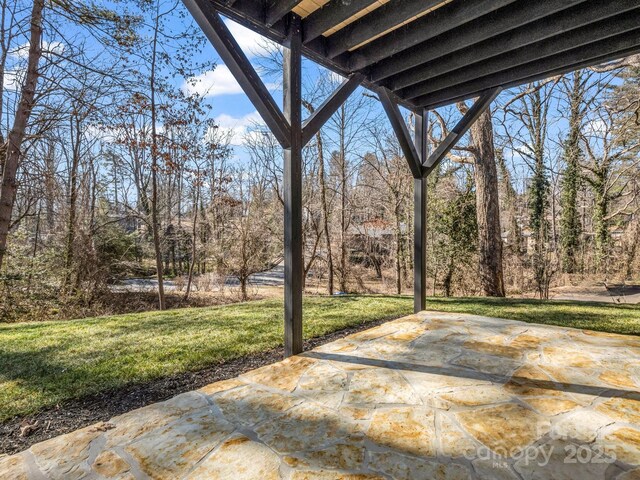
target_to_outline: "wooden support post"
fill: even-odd
[[[427,177],[421,177],[419,178],[414,178],[414,312],[418,313],[426,308],[426,224],[427,218],[426,213]],[[427,111],[423,111],[415,114],[415,146],[419,156],[421,163],[427,160],[427,126],[428,122]]]
[[[285,357],[301,353],[303,349],[302,303],[303,289],[303,251],[302,220],[302,139],[301,84],[301,24],[300,17],[294,14],[289,15],[289,33],[285,44],[283,68],[284,72],[283,86],[284,102],[284,114],[290,125],[290,137],[289,146],[284,151],[284,239],[285,285],[284,289],[285,321]]]

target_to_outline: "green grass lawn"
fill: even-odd
[[[16,415],[29,414],[62,401],[116,387],[160,378],[188,371],[198,370],[221,361],[274,348],[283,343],[282,303],[276,299],[209,308],[186,309],[54,322],[36,322],[0,325],[0,422]],[[640,335],[640,307],[568,302],[543,302],[532,300],[467,298],[447,299],[429,299],[429,309],[501,317],[525,321]],[[343,297],[310,297],[305,299],[305,338],[313,337],[375,319],[396,317],[412,313],[412,298],[404,296],[347,296]]]

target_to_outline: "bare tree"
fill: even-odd
[[[16,176],[22,154],[21,150],[27,126],[34,104],[39,74],[38,69],[39,63],[42,56],[42,22],[44,7],[44,0],[34,0],[30,18],[30,28],[29,49],[25,79],[22,85],[18,107],[14,118],[13,125],[7,140],[6,155],[2,170],[2,180],[0,186],[0,267],[1,269],[6,250],[7,242],[7,237],[11,224],[12,211],[17,189]]]

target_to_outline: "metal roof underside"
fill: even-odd
[[[302,55],[346,77],[358,72],[365,77],[364,85],[375,90],[384,87],[393,93],[396,101],[411,109],[431,109],[475,96],[494,87],[507,88],[623,57],[640,52],[640,0],[302,0],[195,0],[203,8],[210,8],[281,44],[285,39],[290,11],[302,18]]]

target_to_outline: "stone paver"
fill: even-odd
[[[41,443],[17,455],[0,457],[0,478],[23,479],[139,479],[349,479],[353,480],[390,479],[532,479],[628,480],[640,477],[640,338],[537,325],[476,316],[422,312],[346,337],[307,353],[112,419]]]

